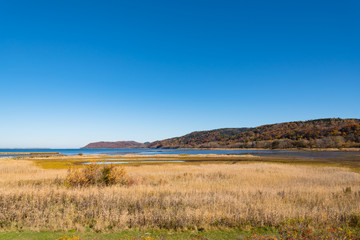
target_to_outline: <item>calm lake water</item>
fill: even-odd
[[[177,163],[186,162],[184,161],[173,160],[171,161],[164,161],[160,160],[162,161],[106,161],[100,162],[96,162],[94,163],[100,165],[113,164],[117,164],[134,163],[165,163]],[[91,162],[85,162],[87,163],[82,163],[85,165],[94,164]]]
[[[295,157],[318,158],[340,158],[348,156],[360,156],[360,152],[333,152],[297,151],[275,150],[219,150],[177,149],[0,149],[0,152],[5,152],[10,154],[8,155],[0,155],[0,157],[11,156],[11,152],[58,152],[64,155],[76,155],[80,153],[87,155],[95,155],[99,154],[112,155],[125,155],[129,154],[140,155],[173,154],[187,154],[191,155],[202,154],[249,154],[261,156],[282,156]]]
[[[168,154],[248,154],[257,153],[260,151],[252,150],[202,150],[180,149],[0,149],[0,152],[4,152],[9,153],[14,152],[18,153],[19,152],[58,152],[64,155],[76,155],[80,153],[87,155],[95,155],[99,154],[114,155],[124,155],[128,154],[145,155]],[[261,152],[266,153],[277,152],[275,151],[261,150]]]

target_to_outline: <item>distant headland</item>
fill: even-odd
[[[124,141],[108,142],[100,141],[102,142],[97,142],[91,143],[81,148],[84,149],[119,149],[128,148],[145,148],[146,146],[145,144],[134,141]]]

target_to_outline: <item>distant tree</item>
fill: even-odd
[[[276,149],[280,147],[280,141],[276,140],[272,142],[271,147],[272,149]]]

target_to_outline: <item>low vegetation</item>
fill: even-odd
[[[337,228],[332,227],[326,230],[327,231],[316,232],[312,229],[303,225],[300,225],[296,227],[289,227],[280,230],[274,234],[268,235],[270,234],[263,234],[255,233],[245,239],[252,240],[294,240],[298,239],[311,240],[325,240],[329,239],[334,240],[342,240],[349,239],[351,240],[360,239],[360,234],[358,231],[354,231],[349,229]]]
[[[355,240],[360,239],[360,232],[347,229],[330,227],[324,231],[316,232],[312,229],[305,225],[301,224],[295,227],[290,227],[280,228],[279,230],[272,233],[263,234],[255,232],[251,234],[252,233],[238,233],[237,236],[233,234],[232,238],[238,239],[253,240],[295,240],[299,239],[308,240],[346,240],[344,239]],[[210,238],[201,232],[197,232],[189,235],[186,239],[195,240],[225,239],[231,239],[226,236],[221,237],[221,232],[218,232],[217,236]],[[163,236],[161,237],[152,237],[150,233],[149,233],[138,236],[132,236],[124,235],[116,240],[144,240],[167,239]],[[81,240],[81,237],[73,235],[69,237],[68,236],[64,236],[56,240]]]
[[[334,167],[319,167],[256,162],[252,163],[233,162],[214,164],[180,165],[153,165],[127,166],[126,170],[112,166],[91,165],[72,169],[40,169],[30,161],[0,159],[0,226],[2,231],[48,231],[113,232],[140,229],[145,232],[152,229],[163,229],[169,231],[189,231],[202,232],[238,229],[249,232],[259,229],[277,229],[274,236],[279,236],[279,230],[287,226],[299,226],[303,224],[310,229],[328,229],[332,227],[342,227],[346,229],[355,229],[360,227],[360,175],[346,169]],[[111,173],[115,168],[121,180],[112,180]],[[91,176],[86,180],[76,180],[75,172],[81,176]],[[124,183],[131,178],[131,184]]]

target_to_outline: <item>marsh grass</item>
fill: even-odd
[[[169,162],[157,163],[146,163],[146,165],[162,165],[169,164],[184,165],[225,164],[229,163],[234,164],[239,164],[259,162],[270,163],[277,163],[293,165],[301,165],[319,167],[345,167],[357,172],[360,173],[360,155],[356,153],[351,154],[345,154],[340,158],[317,158],[317,159],[301,157],[281,156],[270,156],[240,155],[217,155],[213,154],[199,155],[189,155],[185,154],[175,155],[158,155],[150,156],[128,155],[117,155],[111,156],[111,161],[109,155],[95,155],[73,156],[57,156],[42,158],[32,158],[31,160],[38,166],[44,169],[66,169],[70,166],[75,167],[81,167],[82,164],[88,162],[100,162],[104,161],[108,162],[127,161],[130,163],[120,164],[122,166],[143,166],[145,161],[154,159],[167,161],[172,160],[182,162],[174,163]]]
[[[4,158],[0,158],[0,187],[6,185],[22,184],[23,183],[28,182],[28,184],[32,184],[39,181],[43,181],[44,183],[48,183],[56,179],[61,179],[65,177],[66,173],[66,169],[41,169],[35,164],[31,161],[20,159]]]
[[[359,227],[360,199],[360,174],[342,168],[302,166],[258,162],[245,164],[231,163],[185,165],[177,164],[130,166],[125,168],[132,181],[132,185],[121,185],[76,187],[68,188],[63,184],[67,174],[66,169],[40,169],[29,161],[21,160],[0,160],[0,229],[4,231],[30,230],[35,231],[85,231],[110,232],[127,229],[167,229],[180,230],[243,229],[248,230],[261,227],[274,228],[297,223],[301,220],[311,228],[325,228],[333,226]]]
[[[138,166],[143,165],[143,161],[150,161],[147,165],[170,164],[174,164],[166,161],[172,160],[179,161],[185,161],[177,164],[188,164],[192,165],[197,164],[216,163],[223,162],[235,161],[239,161],[254,160],[259,158],[252,155],[242,155],[238,156],[209,154],[205,155],[193,155],[181,154],[179,155],[160,155],[150,156],[128,155],[116,155],[109,157],[109,155],[90,155],[66,156],[40,157],[31,159],[35,164],[41,168],[46,169],[67,169],[71,166],[74,167],[78,167],[87,162],[102,162],[104,161],[109,162],[123,161],[128,161],[131,163],[122,164],[120,165],[127,166]],[[164,159],[164,163],[150,163],[155,158],[160,161]],[[26,157],[21,159],[27,159]]]

